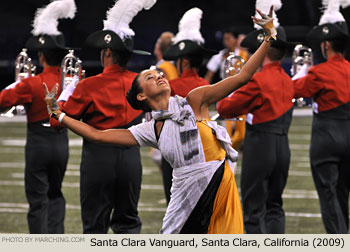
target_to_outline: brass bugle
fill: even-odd
[[[237,55],[236,55],[232,52],[230,52],[228,57],[225,59],[224,66],[224,77],[226,78],[232,76],[233,76],[239,73],[243,67],[245,63],[244,59]],[[222,120],[219,114],[218,113],[214,115],[211,118],[212,121],[217,120]],[[224,120],[237,121],[243,121],[244,119],[239,117],[235,117],[235,118],[226,119]]]
[[[313,53],[311,48],[301,44],[297,44],[294,49],[293,51],[292,60],[292,69],[291,73],[294,77],[300,70],[305,63],[309,68],[314,65],[313,60]],[[296,101],[298,107],[301,107],[306,106],[306,101],[302,98],[297,98],[299,99],[294,99],[292,100],[293,104]]]
[[[292,64],[292,68],[293,72],[292,75],[295,76],[300,70],[303,65],[306,64],[310,67],[313,66],[313,54],[312,49],[304,45],[300,44],[296,45],[293,51],[293,53],[292,60],[293,60]]]
[[[31,58],[28,56],[26,48],[23,48],[16,58],[15,63],[15,82],[18,82],[25,78],[35,76],[36,68],[32,63]],[[7,117],[13,117],[17,115],[24,115],[26,114],[25,109],[23,105],[17,105],[5,110],[2,114],[1,112],[0,116]],[[10,86],[13,85],[12,83]]]
[[[35,72],[36,68],[32,63],[31,58],[28,56],[26,48],[23,48],[16,58],[15,65],[15,81],[19,81],[25,78],[30,77],[35,75]]]
[[[234,76],[234,75],[239,73],[243,67],[245,63],[244,59],[237,55],[236,55],[232,52],[230,52],[228,57],[225,59],[224,66],[224,77],[226,78],[230,76]]]
[[[69,50],[68,54],[64,57],[61,63],[61,86],[63,91],[71,82],[73,78],[73,77],[77,76],[79,80],[83,79],[85,76],[85,72],[82,68],[82,62],[79,58],[74,55],[74,50]]]

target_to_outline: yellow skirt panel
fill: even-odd
[[[215,199],[213,210],[208,230],[208,234],[244,234],[242,211],[240,199],[236,184],[234,175],[231,170],[227,163],[225,163],[225,171]]]

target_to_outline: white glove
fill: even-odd
[[[4,90],[12,89],[13,88],[18,85],[21,81],[19,81],[21,80],[17,81],[11,84],[4,88]]]
[[[60,108],[58,104],[57,103],[56,97],[58,88],[58,84],[57,84],[53,87],[51,91],[49,91],[46,84],[44,82],[43,84],[45,92],[45,101],[47,105],[48,112],[50,116],[55,118],[58,119],[59,114],[61,114]]]
[[[292,77],[292,79],[293,81],[303,77],[307,75],[309,69],[309,65],[307,64],[303,64],[303,65],[297,74]]]
[[[252,18],[254,22],[255,23],[263,27],[265,32],[265,41],[276,40],[277,38],[277,31],[275,27],[274,26],[273,21],[274,19],[272,18],[273,14],[273,6],[271,6],[270,9],[269,14],[267,15],[263,13],[259,10],[258,9],[256,10],[259,14],[261,17],[261,19],[260,19],[253,17]]]
[[[62,101],[66,102],[68,99],[72,94],[75,88],[79,81],[79,78],[76,76],[74,76],[71,81],[69,85],[62,91],[57,101]]]

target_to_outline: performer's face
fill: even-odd
[[[168,80],[167,80],[162,72],[155,70],[145,70],[140,74],[139,79],[139,84],[143,94],[144,95],[149,98],[165,94],[170,95],[171,90],[170,87]]]
[[[235,49],[237,44],[237,40],[231,33],[227,32],[225,33],[224,34],[223,39],[223,43],[225,47],[231,51]]]

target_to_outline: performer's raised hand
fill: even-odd
[[[272,15],[273,15],[273,6],[271,6],[270,10],[268,15],[267,15],[263,13],[259,10],[257,8],[257,11],[261,17],[261,19],[259,19],[255,17],[252,16],[253,22],[263,27],[265,32],[265,41],[276,40],[277,38],[277,31],[275,27],[274,27]]]
[[[58,87],[58,84],[57,84],[49,91],[47,86],[44,82],[43,84],[45,92],[45,101],[47,105],[48,112],[51,118],[52,117],[53,117],[57,119],[59,114],[61,113],[60,108],[58,104],[56,99]]]

